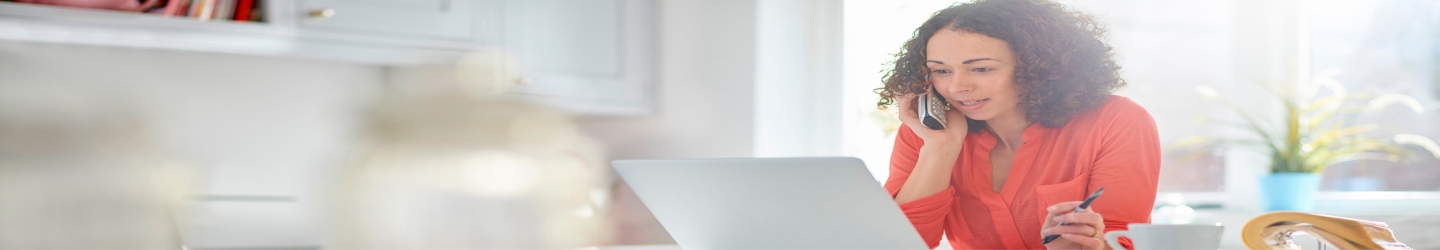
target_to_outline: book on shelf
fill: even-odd
[[[195,19],[203,21],[207,21],[212,20],[214,16],[215,6],[216,0],[197,0],[200,2],[198,12],[194,14]]]
[[[251,18],[252,8],[254,8],[254,0],[239,0],[235,7],[237,8],[234,15],[235,16],[234,20],[238,22],[247,22],[252,20]]]
[[[255,0],[148,0],[129,6],[83,6],[72,3],[65,3],[49,1],[24,1],[0,0],[0,2],[14,2],[44,5],[66,8],[107,9],[107,10],[159,15],[167,17],[184,18],[205,21],[263,22],[264,21],[263,1]]]
[[[167,0],[163,7],[163,11],[162,15],[167,17],[174,16],[179,16],[183,14],[182,10],[185,10],[189,3],[189,0]]]
[[[216,17],[215,20],[232,20],[235,6],[234,6],[237,2],[233,0],[217,0],[216,14],[215,12]]]

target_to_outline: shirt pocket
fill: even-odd
[[[1085,197],[1089,174],[1086,172],[1068,181],[1052,184],[1037,186],[1035,190],[1037,202],[1037,217],[1042,224],[1045,223],[1045,216],[1048,214],[1046,208],[1057,203],[1072,201],[1082,201]]]

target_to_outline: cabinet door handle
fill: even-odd
[[[325,19],[333,17],[335,14],[335,10],[328,8],[321,8],[317,9],[313,9],[308,12],[308,17],[311,19]]]

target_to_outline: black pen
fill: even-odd
[[[1072,213],[1076,213],[1081,212],[1087,209],[1090,204],[1104,192],[1104,186],[1099,189],[1088,197],[1078,206],[1072,210]],[[1043,238],[1042,244],[1047,244],[1058,238],[1061,235],[1055,234],[1057,235],[1048,235]],[[1067,225],[1067,223],[1061,223],[1061,225]]]

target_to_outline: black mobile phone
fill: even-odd
[[[931,129],[940,130],[945,128],[946,120],[945,114],[950,108],[948,102],[932,87],[928,93],[922,94],[917,102],[918,117],[925,126]]]

